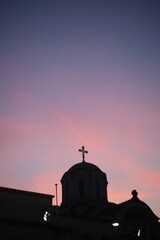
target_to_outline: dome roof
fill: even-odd
[[[83,169],[90,171],[98,171],[103,172],[95,165],[84,161],[79,163],[78,163],[72,166],[68,171],[70,173],[72,173],[78,170]]]

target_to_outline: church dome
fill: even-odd
[[[85,155],[89,152],[85,150],[84,146],[81,147],[83,148],[78,150],[82,153],[82,162],[78,163],[74,165],[67,171],[66,171],[62,177],[61,181],[62,185],[62,206],[68,206],[66,207],[73,206],[79,204],[86,204],[93,205],[106,202],[108,201],[107,194],[107,183],[108,185],[106,174],[100,170],[97,166],[91,163],[86,162],[85,159]]]
[[[83,162],[78,163],[72,166],[68,171],[68,172],[72,174],[73,173],[80,170],[94,171],[98,171],[103,172],[99,169],[101,168],[99,168],[95,165],[94,164],[83,161]]]
[[[106,175],[100,168],[93,164],[85,161],[85,159],[83,156],[83,161],[74,165],[67,171],[66,171],[62,177],[61,181],[62,187],[62,206],[69,207],[81,204],[94,205],[103,204],[107,202],[108,202],[107,193],[107,186],[108,184]],[[84,147],[82,147],[83,153],[84,151]]]

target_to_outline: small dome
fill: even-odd
[[[90,171],[98,171],[102,172],[96,165],[86,162],[82,161],[84,162],[81,162],[72,166],[68,171],[70,173],[76,172],[78,170],[82,169]]]

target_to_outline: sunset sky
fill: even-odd
[[[0,44],[0,71],[1,91],[0,95],[1,103],[0,123],[1,133],[0,180],[1,186],[50,194],[55,194],[55,183],[58,183],[59,203],[61,196],[61,187],[60,180],[63,174],[73,165],[82,161],[81,154],[78,150],[83,144],[89,152],[85,160],[99,166],[101,170],[107,174],[109,184],[108,189],[109,201],[117,203],[131,199],[131,190],[136,189],[141,200],[146,202],[160,218],[160,13],[160,1],[156,0],[29,0],[0,0],[0,27],[1,31]]]

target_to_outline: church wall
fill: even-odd
[[[39,221],[39,222],[43,221],[43,217],[45,210],[51,208],[52,204],[52,196],[50,195],[41,194],[24,191],[11,189],[4,188],[0,188],[0,217],[6,219],[29,220],[27,221]]]
[[[0,239],[3,240],[36,240],[34,239],[43,240],[54,240],[52,239],[58,240],[58,236],[56,232],[52,227],[48,227],[45,223],[39,224],[31,222],[19,221],[11,220],[13,221],[7,220],[9,221],[4,221],[0,220]]]
[[[109,224],[105,221],[88,220],[83,218],[79,218],[71,217],[73,218],[67,217],[59,217],[59,221],[58,222],[59,226],[65,227],[72,230],[72,240],[83,240],[87,239],[96,240],[102,240],[106,238],[107,240],[112,239],[113,239],[112,232],[114,230],[111,224]],[[59,240],[63,240],[63,237],[62,239]]]

